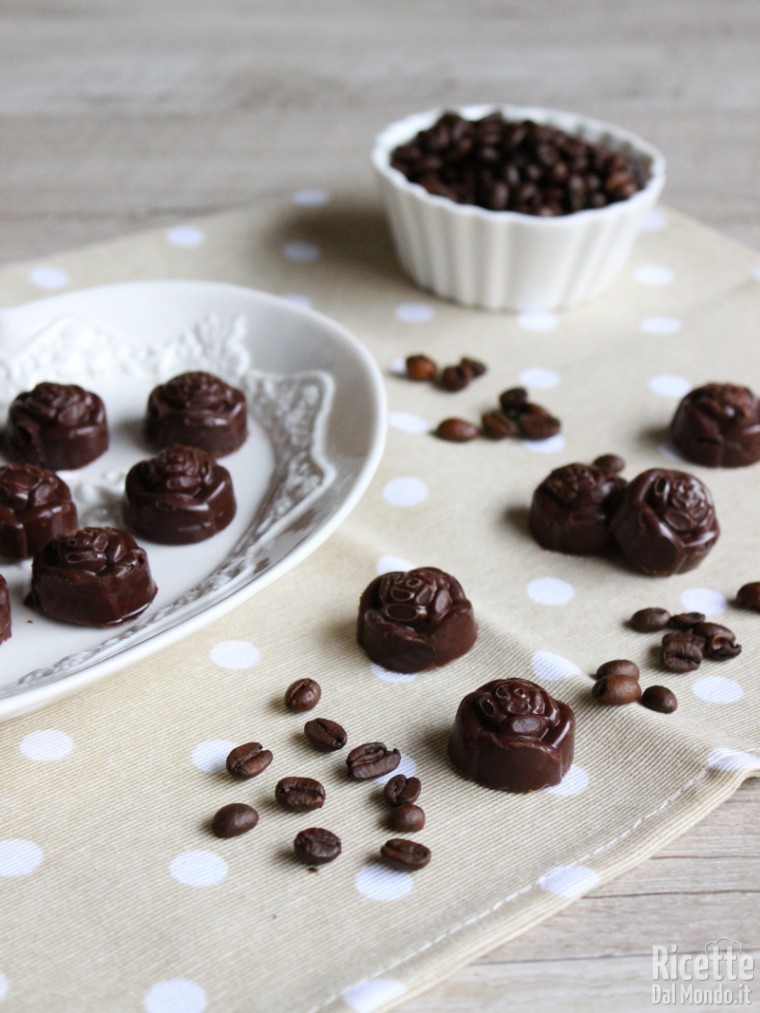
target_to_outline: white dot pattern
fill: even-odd
[[[251,667],[258,663],[260,656],[259,649],[253,644],[247,641],[239,640],[220,641],[210,649],[210,659],[217,665],[226,669],[241,669]]]
[[[71,279],[68,273],[63,269],[53,265],[40,264],[35,266],[29,271],[28,279],[34,286],[43,290],[55,290],[67,287],[71,283]]]
[[[643,231],[648,232],[658,232],[667,228],[668,222],[666,214],[657,207],[647,214],[643,222],[642,227]]]
[[[667,266],[658,264],[644,264],[639,266],[635,269],[634,276],[635,280],[641,284],[654,287],[661,287],[673,283],[675,275],[673,271]]]
[[[728,599],[719,591],[701,587],[686,589],[682,592],[680,598],[684,611],[702,612],[707,616],[719,615],[728,610]]]
[[[402,752],[399,765],[391,772],[374,779],[375,783],[384,784],[392,777],[398,774],[402,774],[409,778],[417,775],[417,766],[414,760],[408,755]]]
[[[540,680],[553,682],[580,675],[581,671],[577,665],[564,657],[548,651],[541,650],[535,652],[531,659],[531,666],[534,676]]]
[[[413,891],[413,879],[412,874],[392,869],[379,863],[370,863],[360,868],[355,877],[355,887],[362,896],[370,900],[382,902],[392,902],[400,900],[406,897]]]
[[[391,683],[403,684],[414,681],[417,677],[417,673],[400,673],[391,671],[384,668],[376,663],[372,663],[370,667],[373,675],[380,680]]]
[[[165,234],[165,238],[170,245],[180,248],[190,249],[202,246],[206,240],[206,232],[201,228],[194,225],[178,225],[168,229]]]
[[[425,483],[418,478],[402,476],[391,480],[384,485],[383,496],[386,502],[394,506],[405,507],[410,507],[418,505],[428,497],[428,489]]]
[[[414,564],[404,558],[392,555],[383,555],[378,558],[376,565],[376,571],[378,575],[398,571],[405,572],[414,568]]]
[[[170,862],[169,871],[173,878],[184,885],[196,887],[204,887],[213,886],[223,881],[227,874],[228,868],[227,862],[220,856],[212,852],[201,850],[192,850],[180,853]]]
[[[687,379],[676,375],[666,374],[659,374],[652,377],[649,382],[649,387],[652,392],[659,396],[671,398],[681,398],[691,389],[691,385]]]
[[[718,704],[732,704],[737,702],[745,695],[741,685],[732,679],[717,675],[707,675],[697,679],[691,686],[693,693],[703,701]]]
[[[428,433],[431,428],[430,423],[421,417],[412,413],[399,411],[389,413],[389,424],[399,430],[412,434],[421,434]]]
[[[640,330],[645,334],[656,336],[667,336],[674,335],[680,332],[683,326],[682,320],[678,317],[666,315],[661,315],[657,316],[650,316],[643,319],[640,324]]]
[[[708,768],[723,771],[730,771],[760,769],[760,758],[744,752],[726,748],[717,748],[710,751],[707,763]]]
[[[677,463],[683,463],[683,458],[677,450],[670,442],[658,444],[658,452],[669,461]]]
[[[311,308],[313,304],[313,300],[309,297],[303,294],[295,293],[288,293],[281,296],[281,298],[294,305],[304,308]]]
[[[519,380],[521,384],[528,388],[550,389],[559,385],[561,381],[561,374],[555,370],[539,367],[532,367],[522,370],[519,374]]]
[[[395,376],[406,376],[406,372],[407,374],[405,359],[401,357],[393,358],[389,364],[388,371]]]
[[[552,795],[560,797],[573,797],[583,793],[589,785],[589,776],[586,770],[579,765],[573,764],[570,769],[561,782],[557,785],[546,788],[545,791]]]
[[[207,1001],[205,992],[198,984],[188,979],[177,978],[161,981],[151,987],[144,997],[144,1004],[145,1013],[201,1013],[206,1009]]]
[[[317,207],[322,206],[328,203],[330,198],[328,192],[323,189],[314,187],[300,188],[292,193],[292,201],[297,205],[308,207]]]
[[[415,302],[405,302],[396,306],[394,313],[398,320],[405,323],[417,324],[430,322],[435,316],[435,310],[429,305],[425,303]]]
[[[542,311],[527,311],[518,314],[517,319],[519,326],[530,331],[541,332],[548,332],[557,328],[559,321],[559,317],[554,313]]]
[[[41,848],[32,841],[19,838],[0,840],[0,877],[14,878],[26,876],[34,872],[43,861],[44,854]]]
[[[544,577],[532,580],[527,587],[528,596],[536,603],[547,605],[563,605],[571,601],[575,594],[573,586],[568,582],[559,578]]]
[[[19,747],[22,754],[28,759],[39,762],[50,762],[64,759],[73,749],[73,740],[65,733],[56,729],[44,729],[27,734],[21,741]]]
[[[193,765],[198,769],[207,773],[217,773],[226,770],[226,758],[232,750],[238,743],[231,740],[216,739],[201,741],[192,751],[191,758]]]
[[[6,976],[0,973],[0,1000],[2,1000],[6,997],[8,990],[8,982]]]
[[[565,447],[565,441],[564,436],[560,433],[556,434],[543,440],[523,440],[522,443],[525,448],[535,453],[547,454],[561,452]]]
[[[539,879],[539,886],[547,892],[569,898],[574,899],[594,888],[599,882],[598,874],[592,869],[584,865],[561,865],[550,870]]]
[[[356,1013],[371,1013],[390,1002],[402,998],[407,992],[406,986],[398,979],[378,978],[359,982],[342,993],[342,999]]]
[[[320,259],[321,255],[321,250],[318,244],[304,240],[292,240],[283,244],[282,249],[282,254],[286,260],[296,263],[305,264],[312,263]]]

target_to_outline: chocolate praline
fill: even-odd
[[[136,463],[127,474],[123,512],[126,525],[134,532],[154,542],[172,545],[195,543],[209,538],[225,528],[235,516],[236,506],[230,473],[211,456],[198,448],[173,445],[162,451],[157,457]]]
[[[154,388],[147,401],[146,434],[150,442],[159,447],[178,444],[196,447],[218,457],[232,453],[244,443],[247,435],[247,407],[244,393],[213,374],[201,371],[192,371],[181,374]]]
[[[372,661],[389,670],[402,673],[414,673],[446,664],[466,653],[475,642],[477,631],[472,606],[459,583],[454,577],[435,567],[422,567],[405,572],[396,571],[374,578],[360,598],[357,633],[358,641]]]
[[[544,548],[569,554],[586,555],[601,552],[610,541],[610,519],[626,483],[620,476],[595,465],[572,463],[553,470],[539,485],[533,495],[529,515],[529,528],[536,541]]]
[[[10,600],[7,583],[4,577],[0,574],[0,644],[11,638],[11,623]]]
[[[109,434],[104,404],[98,395],[77,385],[42,382],[29,391],[19,394],[11,404],[4,436],[4,445],[7,453],[14,460],[54,470],[68,470],[81,468],[103,454],[109,446]]]
[[[0,465],[0,556],[17,560],[25,558],[33,554],[53,537],[73,532],[78,525],[77,511],[67,484],[53,472],[26,464]]]
[[[612,533],[623,553],[634,567],[649,575],[666,576],[691,570],[699,564],[718,540],[720,529],[710,491],[700,480],[691,474],[675,470],[650,469],[637,476],[627,487],[612,521]]]
[[[710,383],[689,392],[679,403],[670,426],[671,437],[674,444],[684,457],[693,462],[707,466],[732,468],[748,466],[760,460],[760,401],[749,388],[727,383]]]
[[[456,769],[467,778],[485,787],[517,793],[526,793],[559,784],[573,763],[575,718],[571,707],[566,703],[554,700],[546,690],[529,680],[515,678],[494,680],[464,697],[459,706],[449,740],[449,756]]]

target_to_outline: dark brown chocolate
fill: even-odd
[[[230,474],[212,456],[197,448],[174,444],[164,449],[157,457],[137,463],[129,471],[125,482],[124,519],[127,527],[140,536],[160,544],[177,545],[194,543],[210,538],[229,525],[235,515],[236,505]]]
[[[11,404],[4,436],[5,450],[13,460],[55,470],[79,469],[94,460],[108,449],[109,437],[105,408],[99,396],[76,385],[42,382],[30,391],[19,394]]]
[[[559,784],[569,770],[573,760],[575,719],[570,705],[555,700],[537,684],[524,679],[501,679],[490,682],[464,697],[459,706],[449,741],[449,756],[459,773],[485,787],[517,793],[524,793]]]
[[[649,575],[664,576],[688,571],[697,566],[718,540],[720,530],[711,493],[699,479],[685,472],[662,469],[650,469],[637,476],[623,492],[620,504],[612,520],[612,533],[623,553],[634,567]]]
[[[146,553],[127,532],[111,528],[86,527],[71,535],[60,536],[50,541],[35,554],[32,566],[32,586],[26,604],[52,619],[81,625],[103,627],[122,623],[135,618],[147,608],[155,596],[157,589],[151,575]]]
[[[411,673],[441,666],[465,654],[475,642],[477,630],[472,607],[459,583],[454,577],[435,567],[423,567],[404,572],[391,572],[372,580],[360,598],[357,637],[370,659],[388,670],[404,673]]]
[[[748,466],[760,460],[760,401],[749,388],[727,383],[710,383],[691,391],[680,401],[671,424],[671,437],[674,444],[684,457],[693,462],[710,467],[723,467],[730,468]]]
[[[0,574],[0,644],[10,639],[12,632],[9,590],[5,578]]]
[[[610,520],[626,482],[618,475],[594,465],[572,463],[556,469],[537,487],[533,495],[529,515],[529,527],[534,539],[544,548],[569,554],[584,555],[599,553],[604,550],[610,540]]]
[[[53,472],[26,464],[0,465],[0,556],[17,560],[31,556],[49,540],[60,535],[69,534],[76,530],[78,523],[77,511],[68,485]]]
[[[151,443],[160,447],[179,444],[196,447],[216,457],[230,454],[243,444],[247,435],[247,412],[245,396],[242,391],[231,386],[221,379],[207,372],[194,371],[181,374],[154,388],[148,399],[146,425],[146,434]]]

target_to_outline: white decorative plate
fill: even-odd
[[[156,384],[189,369],[207,370],[244,389],[248,397],[250,435],[242,448],[221,461],[231,473],[239,510],[231,526],[205,542],[176,548],[143,541],[159,591],[151,607],[135,622],[104,631],[49,621],[24,605],[32,564],[0,562],[11,593],[13,637],[0,647],[0,720],[30,710],[80,688],[165,645],[226,612],[285,573],[317,548],[339,525],[359,499],[379,463],[385,436],[385,395],[379,370],[370,355],[348,331],[324,316],[269,295],[230,285],[189,281],[122,284],[80,291],[0,311],[0,417],[4,420],[13,397],[43,380],[77,383],[100,394],[106,404],[112,443],[105,455],[81,470],[60,473],[71,489],[83,524],[122,526],[120,501],[125,473],[133,463],[156,453],[142,439],[142,421],[148,394]]]

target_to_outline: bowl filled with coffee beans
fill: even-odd
[[[376,139],[372,153],[399,260],[415,283],[439,296],[470,307],[509,311],[555,310],[595,298],[619,275],[647,213],[653,208],[665,183],[665,159],[655,147],[627,130],[574,113],[522,106],[477,105],[413,114],[386,127]]]

